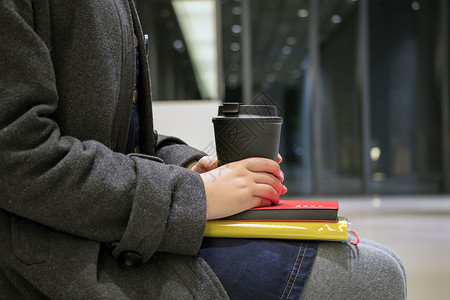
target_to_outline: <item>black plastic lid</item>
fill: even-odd
[[[216,120],[230,117],[237,118],[258,118],[271,119],[275,121],[282,121],[282,118],[277,115],[277,110],[276,106],[272,105],[243,105],[239,103],[231,102],[227,102],[222,105],[224,106],[219,106],[218,116],[213,118],[213,120]]]

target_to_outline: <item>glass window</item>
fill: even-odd
[[[320,149],[316,150],[321,156],[320,170],[318,180],[320,181],[319,192],[323,194],[350,193],[362,193],[362,145],[361,116],[360,65],[358,32],[359,26],[359,3],[355,1],[336,0],[319,1],[318,21],[319,25],[319,69],[318,96],[319,130],[315,130],[320,137]]]
[[[216,2],[212,0],[174,0],[170,1],[154,0],[146,1],[136,1],[136,3],[144,32],[149,35],[150,47],[150,53],[149,58],[152,75],[153,100],[219,99],[218,60],[218,51]]]
[[[373,188],[376,193],[434,193],[440,190],[442,167],[441,120],[440,116],[441,102],[440,92],[436,85],[439,79],[436,67],[438,37],[437,37],[439,14],[438,1],[413,1],[401,0],[395,1],[379,0],[370,2],[370,12],[371,116],[372,123],[371,150],[373,177]]]
[[[384,194],[407,193],[438,193],[450,191],[449,24],[449,4],[444,0],[322,0],[318,1],[284,0],[172,0],[137,1],[144,29],[150,35],[151,49],[150,57],[155,99],[217,99],[247,103],[266,103],[276,105],[284,121],[280,151],[284,158],[283,167],[290,196],[306,195],[379,193]]]

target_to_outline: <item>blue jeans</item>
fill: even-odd
[[[311,241],[292,240],[246,239],[205,238],[200,251],[200,255],[212,269],[220,280],[231,299],[299,299],[306,281],[311,270],[317,251],[318,243]]]

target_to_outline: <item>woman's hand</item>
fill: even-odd
[[[272,160],[265,158],[250,158],[231,163],[211,170],[201,174],[205,186],[207,205],[207,219],[216,219],[232,215],[254,207],[274,205],[278,204],[280,195],[286,193],[287,189],[282,183],[284,176],[278,163]]]

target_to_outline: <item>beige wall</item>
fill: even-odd
[[[190,145],[211,155],[215,155],[215,150],[212,117],[217,115],[218,106],[222,103],[219,101],[211,101],[193,100],[189,101],[153,101],[154,127],[160,134],[176,136],[182,139]]]

